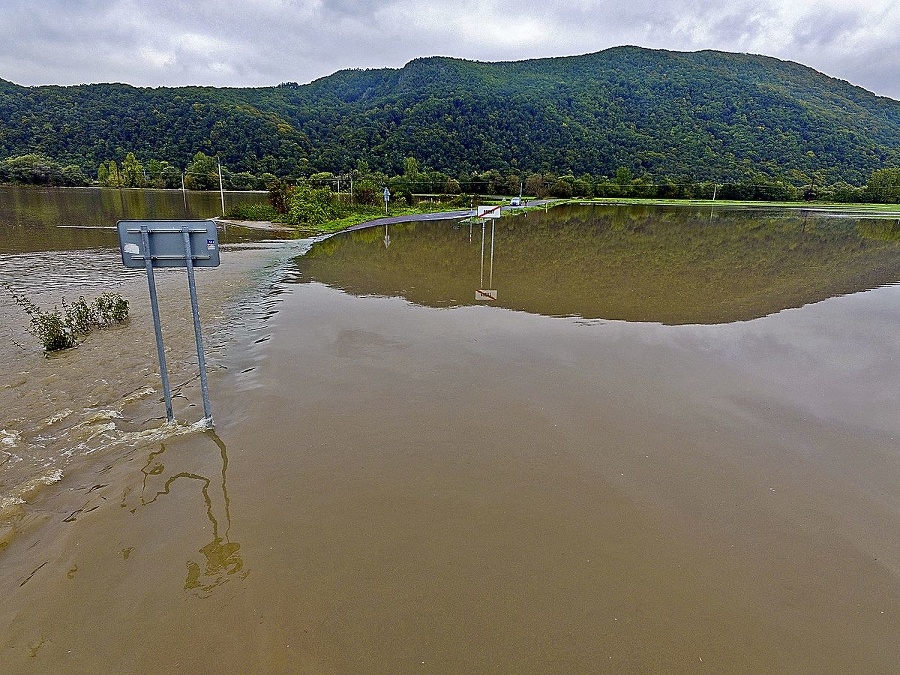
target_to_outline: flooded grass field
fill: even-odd
[[[164,331],[178,390],[175,427],[165,427],[144,278],[118,270],[115,252],[99,247],[92,276],[112,275],[133,306],[129,324],[92,335],[77,349],[45,360],[5,299],[0,314],[3,343],[3,454],[31,459],[0,465],[1,489],[17,489],[0,526],[0,665],[4,672],[623,672],[889,672],[900,659],[900,546],[894,533],[899,514],[900,375],[900,246],[894,221],[833,218],[795,211],[569,207],[472,226],[453,222],[412,223],[343,234],[318,242],[238,242],[224,249],[222,267],[197,275],[209,360],[215,432],[190,427],[202,416],[185,282],[178,273],[163,275]],[[65,279],[39,252],[0,253],[4,280]]]

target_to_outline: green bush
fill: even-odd
[[[46,313],[29,301],[29,305],[22,305],[32,318],[29,331],[40,339],[46,352],[57,351],[77,346],[77,341],[75,333],[57,308]]]
[[[291,195],[288,210],[288,222],[295,226],[317,226],[340,217],[340,212],[335,203],[334,194],[330,188],[312,188],[308,185],[302,184],[296,188]]]
[[[65,315],[65,324],[71,329],[74,334],[85,334],[90,331],[94,320],[92,308],[86,302],[83,296],[72,305],[67,305],[63,300],[63,307]]]
[[[122,298],[118,293],[105,292],[95,300],[92,306],[94,322],[97,327],[107,327],[127,320],[129,311],[128,301]]]
[[[272,221],[278,218],[278,212],[271,204],[238,204],[231,207],[227,214],[227,218],[236,220],[259,221]]]

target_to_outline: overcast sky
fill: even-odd
[[[123,82],[139,86],[270,86],[286,80],[306,83],[344,68],[400,67],[414,57],[440,55],[485,61],[513,60],[589,53],[624,44],[684,51],[708,49],[762,54],[799,62],[885,96],[900,99],[900,2],[896,0],[521,0],[77,0],[0,0],[0,78],[24,85]]]

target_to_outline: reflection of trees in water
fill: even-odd
[[[0,232],[0,253],[20,253],[37,251],[76,250],[117,247],[115,228],[108,228],[119,219],[174,218],[203,218],[218,214],[221,210],[219,193],[172,190],[125,190],[110,188],[67,189],[0,186]],[[220,244],[285,238],[289,235],[241,228],[229,228],[220,234]],[[267,196],[256,193],[234,193],[225,193],[228,205],[263,203]]]
[[[894,220],[868,223],[851,216],[841,218],[799,210],[722,208],[713,212],[708,208],[637,206],[631,207],[573,206],[502,219],[496,223],[497,249],[493,276],[502,292],[495,305],[537,314],[667,323],[720,323],[751,319],[843,294],[865,290],[900,280],[900,266]],[[479,260],[480,238],[444,222],[393,224],[390,249],[384,249],[380,227],[339,235],[314,245],[306,255],[297,259],[298,280],[321,282],[360,296],[400,296],[424,306],[445,307],[473,304],[474,290],[492,278]]]
[[[881,219],[879,220],[869,220],[861,221],[859,225],[860,236],[867,239],[885,241],[900,241],[900,219],[891,219],[889,220]]]
[[[193,481],[195,486],[199,488],[206,506],[206,515],[212,526],[213,539],[197,551],[202,555],[201,561],[187,560],[187,575],[183,589],[193,591],[206,598],[216,587],[222,585],[235,575],[245,579],[247,572],[243,568],[243,561],[240,554],[240,544],[230,541],[229,533],[231,524],[230,505],[227,491],[226,476],[228,464],[227,451],[224,442],[211,430],[203,433],[219,447],[221,459],[221,485],[198,472],[186,471],[170,472],[162,460],[167,448],[161,443],[160,450],[149,453],[146,463],[141,469],[143,480],[139,506],[147,506],[157,501],[161,496],[168,495],[173,485],[178,481]],[[181,457],[170,455],[172,465],[180,466]]]

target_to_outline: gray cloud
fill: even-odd
[[[892,0],[873,0],[854,9],[841,0],[605,0],[569,0],[561,10],[543,0],[461,0],[439,3],[411,0],[360,1],[336,0],[229,0],[186,2],[182,0],[5,0],[0,8],[0,77],[22,84],[65,84],[118,81],[144,86],[199,84],[219,86],[262,86],[289,80],[306,82],[344,68],[399,67],[416,56],[445,55],[481,60],[511,60],[586,53],[624,44],[679,50],[715,49],[766,54],[799,62],[884,95],[900,98],[900,69],[892,65],[899,40],[889,28],[900,25],[900,11]]]
[[[795,29],[795,44],[802,49],[813,49],[840,46],[860,28],[860,18],[848,10],[840,10],[836,11],[827,11],[807,16],[797,22]]]

